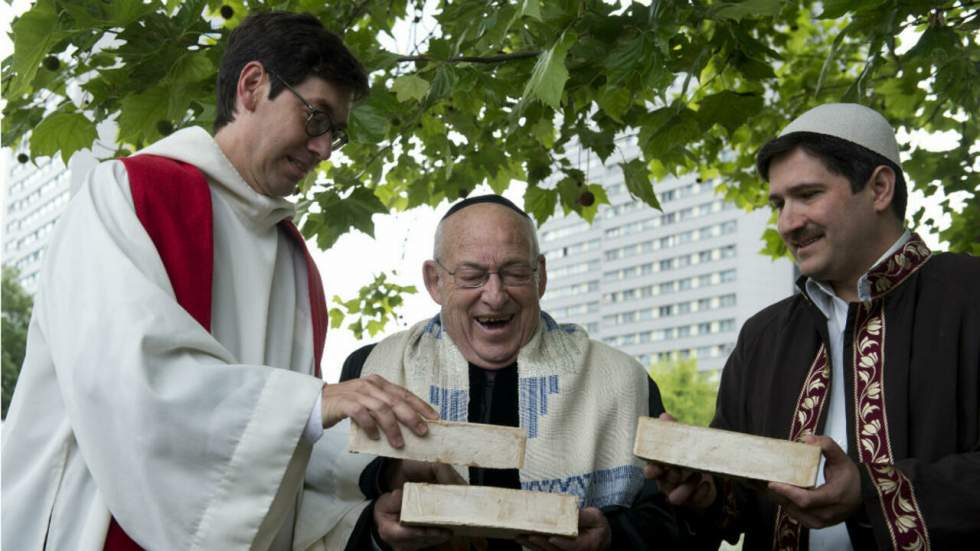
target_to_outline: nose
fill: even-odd
[[[309,138],[307,143],[307,147],[309,151],[316,155],[319,160],[322,161],[328,160],[332,152],[332,134],[328,132],[320,136]]]
[[[806,222],[806,218],[793,201],[786,201],[778,215],[777,222],[777,229],[781,235],[785,236],[789,235],[805,226]]]
[[[495,273],[489,273],[487,282],[482,286],[481,300],[489,306],[496,309],[503,307],[509,299],[499,274]]]

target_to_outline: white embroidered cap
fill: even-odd
[[[832,103],[818,106],[802,114],[783,129],[779,136],[797,132],[809,132],[832,136],[857,144],[877,153],[894,162],[897,166],[901,166],[898,148],[894,130],[883,116],[873,109],[858,104],[844,103]]]

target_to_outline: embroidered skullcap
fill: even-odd
[[[486,195],[476,196],[467,198],[453,205],[441,220],[445,220],[457,212],[472,205],[482,203],[492,203],[504,206],[516,212],[525,218],[530,219],[529,215],[505,197],[494,194],[488,194]]]
[[[897,166],[901,166],[898,148],[894,130],[883,116],[876,111],[863,105],[847,103],[832,103],[818,106],[802,114],[782,130],[780,137],[799,132],[816,133],[835,137],[856,144],[881,155],[891,161]]]

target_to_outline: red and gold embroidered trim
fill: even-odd
[[[873,299],[879,298],[898,286],[913,273],[919,269],[932,255],[931,251],[921,238],[916,234],[912,234],[910,240],[890,257],[877,265],[867,275],[871,287],[870,291]]]
[[[825,405],[830,379],[830,363],[826,348],[821,345],[812,364],[799,395],[789,436],[790,440],[795,441],[806,435],[815,433],[821,415]],[[799,548],[801,525],[786,513],[783,508],[779,507],[776,517],[773,549],[777,551],[791,551]]]
[[[860,305],[855,320],[854,358],[855,380],[855,423],[859,457],[875,485],[894,548],[905,550],[928,550],[930,546],[928,532],[910,481],[895,467],[891,449],[884,395],[884,361],[885,325],[882,299]]]

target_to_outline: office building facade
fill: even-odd
[[[621,170],[615,165],[592,177],[604,184],[611,204],[601,206],[592,226],[576,215],[551,219],[539,229],[540,244],[548,266],[548,287],[541,304],[557,321],[581,324],[593,336],[636,357],[644,364],[695,357],[700,370],[720,370],[734,346],[739,328],[754,312],[793,293],[794,268],[788,259],[775,260],[757,253],[762,247],[761,236],[769,218],[768,209],[748,213],[723,200],[714,190],[715,184],[687,176],[658,183],[656,188],[663,211],[658,211],[631,197],[622,182]]]
[[[24,163],[14,161],[8,151],[8,164],[3,224],[3,264],[17,268],[19,282],[26,291],[32,295],[36,292],[44,253],[49,239],[58,219],[67,206],[71,193],[71,174],[59,158],[44,158]]]

